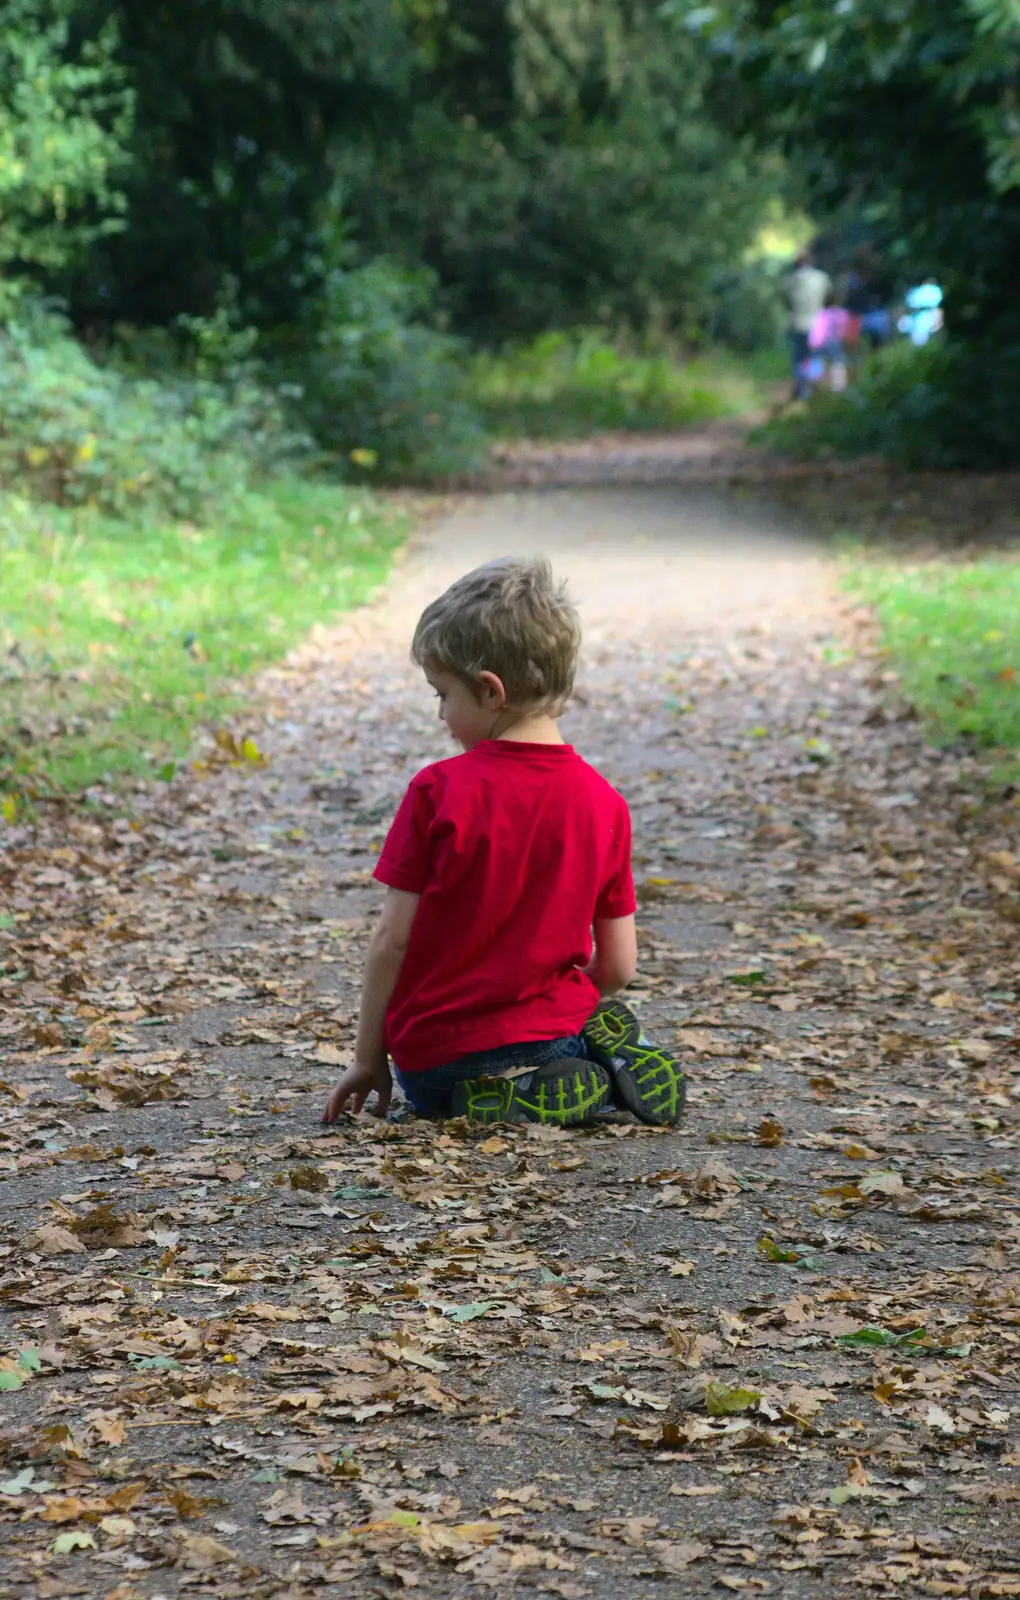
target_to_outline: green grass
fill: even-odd
[[[595,331],[577,334],[549,333],[530,343],[498,354],[477,354],[471,366],[471,393],[492,433],[500,437],[574,438],[598,431],[671,429],[692,426],[723,417],[745,414],[766,402],[769,384],[785,371],[770,351],[753,360],[717,353],[679,361],[665,353],[648,355],[628,353]]]
[[[908,565],[858,561],[850,568],[849,585],[875,608],[893,663],[901,675],[903,687],[938,742],[966,741],[980,749],[1020,752],[1020,557],[996,555],[959,563],[939,559]]]
[[[0,504],[0,811],[16,816],[21,797],[152,775],[170,776],[169,764],[188,753],[198,726],[218,726],[242,704],[243,678],[284,654],[311,626],[363,601],[386,575],[392,553],[405,533],[404,519],[364,492],[294,479],[239,496],[229,512],[203,525],[149,518],[125,523],[88,510],[62,511],[9,496]]]

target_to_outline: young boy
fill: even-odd
[[[632,981],[637,955],[628,809],[622,797],[562,739],[557,721],[571,693],[580,643],[578,616],[545,562],[502,559],[468,573],[425,609],[416,629],[411,652],[439,700],[439,715],[464,753],[428,766],[411,781],[373,874],[388,890],[368,951],[353,1064],[345,1071],[327,1101],[322,1121],[334,1123],[348,1102],[358,1112],[373,1089],[383,1116],[391,1099],[390,1056],[410,1105],[422,1116],[574,1125],[615,1102],[653,1125],[674,1123],[682,1112],[686,1084],[676,1061],[647,1042],[631,1010],[608,996]]]

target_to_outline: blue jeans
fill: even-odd
[[[422,1071],[405,1072],[395,1065],[397,1079],[412,1107],[421,1117],[440,1118],[451,1115],[452,1090],[460,1082],[486,1076],[497,1076],[507,1071],[524,1066],[541,1066],[553,1061],[571,1058],[590,1059],[588,1047],[582,1036],[569,1036],[555,1040],[510,1044],[490,1050],[471,1053],[451,1063]]]

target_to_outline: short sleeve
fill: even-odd
[[[434,800],[431,786],[423,784],[419,778],[412,781],[399,806],[372,876],[386,886],[421,895],[427,885],[429,874],[429,833],[434,814]]]
[[[611,920],[631,915],[636,911],[636,903],[631,862],[631,822],[628,808],[622,797],[618,797],[618,807],[608,859],[608,874],[599,892],[594,915],[596,920]]]

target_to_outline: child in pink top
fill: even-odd
[[[834,296],[829,295],[824,307],[817,312],[811,326],[808,337],[809,347],[826,365],[830,389],[837,392],[845,389],[847,381],[846,340],[850,329],[851,317],[846,309],[834,303]]]

